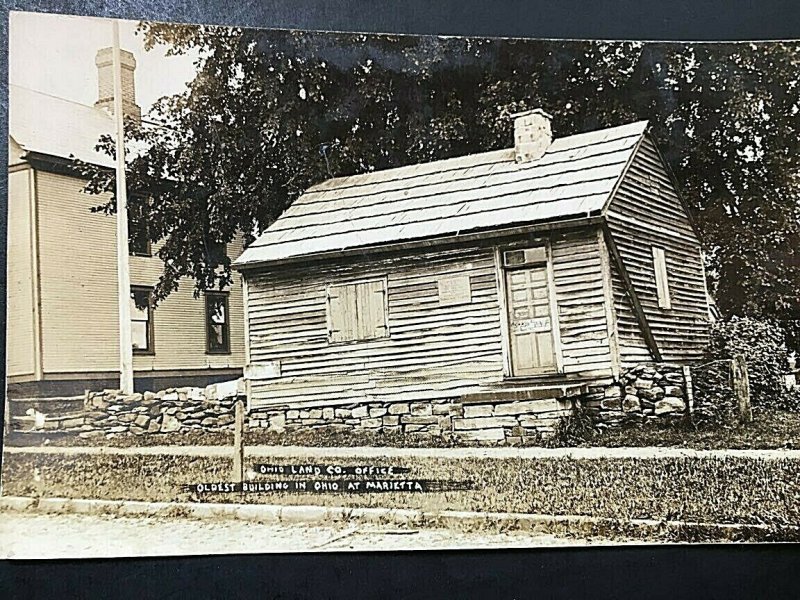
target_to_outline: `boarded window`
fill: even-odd
[[[471,290],[471,281],[469,275],[457,275],[453,276],[442,277],[437,283],[439,306],[449,306],[469,303],[472,301]]]
[[[380,338],[388,336],[386,308],[386,289],[384,280],[375,280],[360,283],[329,286],[327,292],[328,337],[330,342],[339,342]]]
[[[230,343],[228,309],[228,292],[206,292],[205,299],[206,329],[206,340],[207,352],[213,354],[225,354],[230,353]]]
[[[134,353],[147,354],[154,354],[153,339],[152,296],[152,289],[148,287],[131,287],[131,304],[130,308],[131,318],[131,331],[132,345]]]
[[[653,254],[654,270],[659,308],[671,309],[671,303],[668,278],[665,256],[665,252],[662,248],[654,247],[652,249]]]

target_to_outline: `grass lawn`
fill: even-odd
[[[800,449],[800,412],[754,409],[754,422],[747,424],[740,424],[714,429],[694,427],[691,423],[676,423],[654,422],[642,425],[608,429],[594,434],[583,440],[565,441],[562,437],[545,441],[549,447],[570,446],[644,447],[650,446],[704,449]],[[233,441],[233,432],[216,432],[194,431],[179,433],[160,433],[138,436],[128,435],[105,438],[81,438],[74,434],[49,432],[31,433],[12,432],[3,440],[7,446],[70,445],[90,446],[99,445],[119,447],[165,445],[230,445]],[[463,442],[456,443],[443,439],[435,440],[361,432],[352,434],[326,433],[322,430],[311,430],[281,434],[256,429],[246,431],[245,444],[250,445],[352,446],[438,447],[470,445]]]
[[[655,423],[647,426],[609,429],[595,436],[580,446],[637,447],[653,446],[666,447],[681,447],[699,449],[800,449],[800,413],[772,409],[768,410],[754,408],[754,422],[747,424],[736,424],[726,427],[712,429],[696,428],[686,423],[675,424]]]
[[[603,538],[634,534],[623,525],[631,519],[650,519],[701,523],[665,537],[671,541],[799,541],[800,505],[797,501],[800,459],[723,456],[697,458],[684,456],[571,458],[567,457],[448,458],[444,456],[392,459],[392,465],[410,468],[408,477],[469,483],[468,489],[417,494],[306,494],[287,492],[197,495],[185,486],[229,480],[231,460],[226,457],[155,455],[110,455],[38,454],[23,452],[3,456],[4,494],[136,500],[311,504],[439,510],[493,511],[593,516],[618,520],[621,525],[596,531]],[[787,449],[800,447],[800,413],[756,410],[754,423],[701,431],[686,423],[653,423],[597,433],[580,446],[651,446],[708,449]],[[427,446],[422,440],[341,434],[325,436],[318,431],[278,435],[259,430],[247,432],[247,444],[326,446]],[[104,445],[127,446],[193,444],[232,444],[232,433],[194,433],[119,437],[100,440]],[[37,433],[38,439],[16,434],[9,445],[90,445],[99,441]],[[703,523],[741,524],[746,527],[724,535],[706,528]],[[355,465],[375,462],[351,457],[334,460],[338,464]],[[318,458],[298,456],[288,463],[318,463]],[[272,461],[260,456],[258,462],[288,462],[278,458]]]
[[[797,501],[800,458],[768,459],[753,457],[612,457],[590,458],[551,457],[399,457],[378,461],[351,456],[336,459],[335,464],[356,466],[370,464],[409,468],[406,478],[465,483],[459,489],[418,493],[303,493],[271,490],[253,493],[199,494],[186,486],[230,480],[231,458],[167,455],[72,454],[19,452],[4,455],[3,494],[119,500],[230,502],[284,504],[321,504],[330,506],[408,508],[436,513],[445,510],[533,513],[553,515],[583,515],[606,518],[624,524],[633,519],[644,519],[745,525],[745,529],[730,532],[729,540],[799,540],[800,532],[793,526],[800,523],[800,505]],[[288,461],[278,457],[245,458],[248,467],[255,462],[314,464],[320,460],[299,455]],[[685,531],[672,541],[697,541],[714,538],[721,533]],[[258,482],[315,477],[290,475],[257,475]],[[624,531],[597,531],[601,537],[612,537]],[[747,526],[756,524],[763,526],[758,532]],[[361,479],[359,475],[345,475],[344,479]]]

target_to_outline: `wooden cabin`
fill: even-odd
[[[95,196],[82,192],[87,182],[72,166],[72,158],[111,169],[114,161],[94,149],[101,135],[114,132],[114,121],[104,107],[110,104],[110,53],[101,51],[97,61],[100,95],[96,106],[88,106],[14,85],[9,86],[9,116],[7,310],[7,371],[8,395],[13,398],[33,398],[81,395],[88,389],[119,388],[119,337],[115,216],[91,212],[91,208],[107,202],[109,195]],[[244,334],[241,286],[195,298],[191,281],[187,281],[156,308],[141,309],[164,268],[157,252],[160,245],[138,236],[131,244],[132,323],[134,380],[137,391],[196,385],[241,377],[244,360]],[[133,95],[133,56],[123,51],[124,109],[135,117],[139,110]],[[223,250],[237,257],[242,244],[232,244]]]
[[[236,264],[245,277],[247,356],[251,411],[275,407],[314,408],[382,402],[475,401],[481,397],[514,400],[559,396],[572,388],[584,390],[587,383],[613,382],[627,369],[643,362],[689,363],[699,358],[706,342],[709,312],[700,243],[673,179],[644,121],[552,140],[549,115],[537,110],[515,116],[515,148],[334,179],[311,187],[241,255]]]

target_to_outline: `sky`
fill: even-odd
[[[97,98],[97,73],[94,60],[97,50],[112,45],[112,20],[92,17],[55,15],[42,13],[11,12],[9,16],[9,83],[18,85],[92,106]],[[135,81],[137,101],[144,115],[158,98],[183,91],[187,82],[194,78],[195,70],[193,63],[195,55],[165,57],[166,46],[157,46],[148,52],[144,50],[144,36],[135,34],[137,22],[120,20],[120,43],[122,48],[133,52],[137,62]]]

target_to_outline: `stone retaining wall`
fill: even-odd
[[[117,390],[89,394],[87,398],[87,410],[82,436],[131,433],[137,435],[148,433],[165,433],[194,430],[219,431],[234,428],[234,405],[237,398],[236,394],[216,398],[216,384],[205,388],[182,388],[153,392],[136,393],[129,396],[118,395]]]
[[[683,417],[691,408],[692,390],[691,377],[687,368],[681,365],[665,363],[643,363],[623,372],[619,382],[594,390],[582,400],[582,405],[594,414],[597,421],[611,425],[633,420]]]
[[[132,434],[165,433],[196,430],[219,431],[232,429],[234,421],[234,407],[236,400],[244,395],[243,380],[209,385],[205,388],[187,387],[124,395],[118,390],[110,389],[86,394],[83,413],[68,416],[44,415],[33,425],[32,430],[53,430],[75,432],[81,437],[96,437]]]
[[[611,426],[632,420],[682,417],[691,407],[691,383],[688,369],[679,365],[660,363],[640,364],[622,374],[620,381],[596,386],[580,396],[510,401],[499,391],[485,397],[457,398],[416,402],[376,402],[312,408],[288,405],[254,410],[249,413],[247,425],[277,433],[320,430],[326,433],[346,433],[356,437],[363,432],[402,436],[416,436],[501,445],[522,445],[539,441],[554,432],[560,419],[573,413],[577,405],[586,409],[596,422]],[[56,429],[79,432],[80,437],[111,436],[129,434],[138,435],[198,430],[220,431],[233,429],[235,401],[245,395],[244,379],[200,388],[181,388],[123,396],[116,390],[87,393],[83,414],[44,420],[45,426],[36,429]]]

